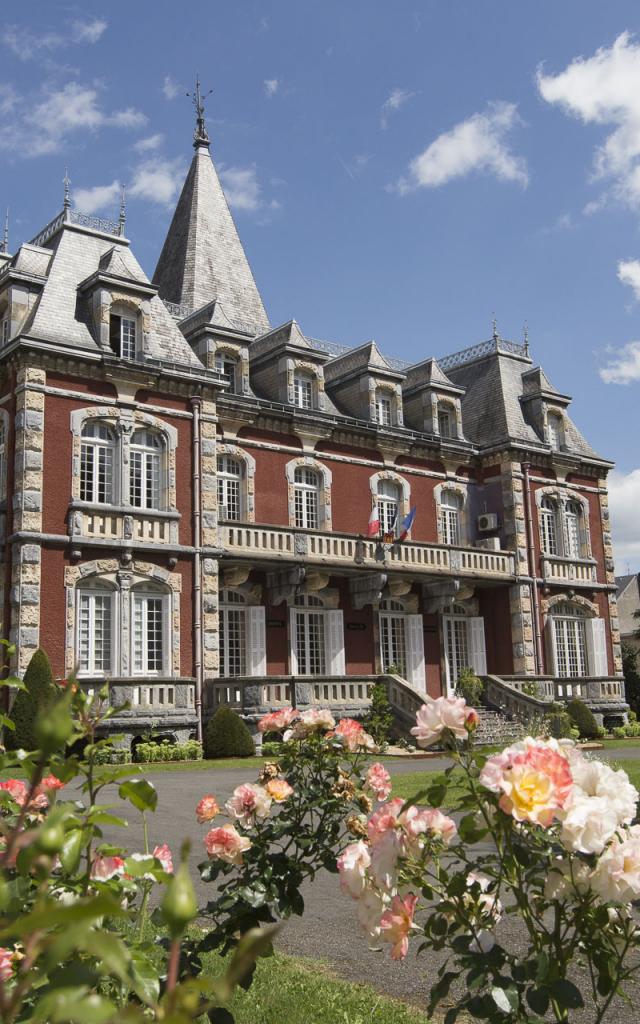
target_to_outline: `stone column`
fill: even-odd
[[[516,574],[527,576],[529,571],[522,472],[521,463],[505,459],[501,465],[501,474],[505,543],[506,548],[515,552]],[[509,590],[514,674],[535,675],[535,661],[531,591],[529,584],[515,583]]]
[[[615,572],[610,521],[608,492],[606,479],[602,479],[597,482],[601,492],[599,496],[600,512],[604,554],[604,563],[606,583],[611,586],[615,586]],[[613,589],[607,593],[611,637],[613,674],[622,676],[622,651],[616,593]]]
[[[217,547],[219,542],[217,508],[217,443],[215,405],[212,401],[203,401],[201,409],[201,477],[202,543],[204,547]],[[203,658],[203,671],[204,679],[219,675],[218,610],[219,569],[218,560],[208,557],[202,560]]]

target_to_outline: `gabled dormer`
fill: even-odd
[[[328,362],[325,367],[325,379],[328,392],[338,407],[348,415],[374,423],[382,427],[402,427],[404,423],[402,400],[402,384],[404,373],[394,368],[379,350],[374,340],[356,348],[350,350]]]
[[[215,299],[193,313],[180,320],[180,329],[193,350],[205,367],[218,372],[226,383],[226,394],[250,395],[249,358],[249,345],[254,335],[249,327],[240,325],[228,317],[221,302]],[[169,310],[174,310],[172,304],[167,303]]]
[[[78,285],[78,295],[84,303],[96,343],[104,350],[109,350],[121,358],[131,360],[142,358],[148,350],[151,326],[150,301],[157,293],[157,289],[150,284],[130,257],[129,250],[115,244],[100,256],[97,270]]]
[[[0,345],[4,347],[15,337],[23,331],[28,323],[33,309],[45,283],[51,257],[51,251],[29,243],[24,243],[13,257],[4,252],[0,254]]]
[[[439,437],[442,441],[463,440],[461,399],[465,392],[464,388],[454,384],[439,366],[435,359],[430,358],[408,368],[402,388],[406,424],[416,430]]]
[[[296,321],[292,320],[252,341],[249,349],[251,382],[257,394],[268,399],[286,404],[305,411],[328,411],[325,393],[324,367],[329,357],[327,353],[314,348],[313,342],[304,335]]]
[[[561,394],[552,385],[541,367],[536,367],[522,375],[523,391],[521,400],[525,416],[532,425],[542,440],[554,451],[571,451],[571,435],[573,427],[566,413],[571,400],[570,396]]]

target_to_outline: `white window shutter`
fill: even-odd
[[[487,674],[486,652],[484,626],[484,618],[477,616],[467,618],[468,628],[468,639],[470,666],[477,676],[483,676]]]
[[[289,608],[289,645],[290,667],[290,675],[298,675],[298,664],[296,644],[296,610],[293,608]]]
[[[426,688],[423,619],[422,614],[412,614],[405,617],[405,629],[406,659],[407,681],[417,690],[425,692]]]
[[[555,627],[553,619],[550,615],[547,619],[545,627],[545,640],[547,659],[547,666],[546,664],[547,674],[558,676],[558,666],[557,649]]]
[[[605,620],[600,618],[592,618],[585,621],[585,627],[588,663],[588,673],[592,676],[608,676],[608,665]]]
[[[342,610],[331,610],[326,613],[326,624],[325,635],[327,672],[330,676],[342,676],[346,674],[345,661],[343,616]]]
[[[247,609],[247,660],[250,676],[265,676],[267,671],[265,624],[265,608],[261,606],[252,606]]]

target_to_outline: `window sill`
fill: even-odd
[[[85,502],[75,498],[69,505],[69,511],[83,511],[98,514],[129,515],[139,517],[150,517],[171,520],[181,520],[182,514],[176,509],[145,509],[133,506],[104,503]]]

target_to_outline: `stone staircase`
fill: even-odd
[[[523,736],[523,728],[520,723],[507,715],[497,710],[481,706],[476,709],[478,713],[480,720],[475,736],[476,745],[491,745],[504,746]]]

